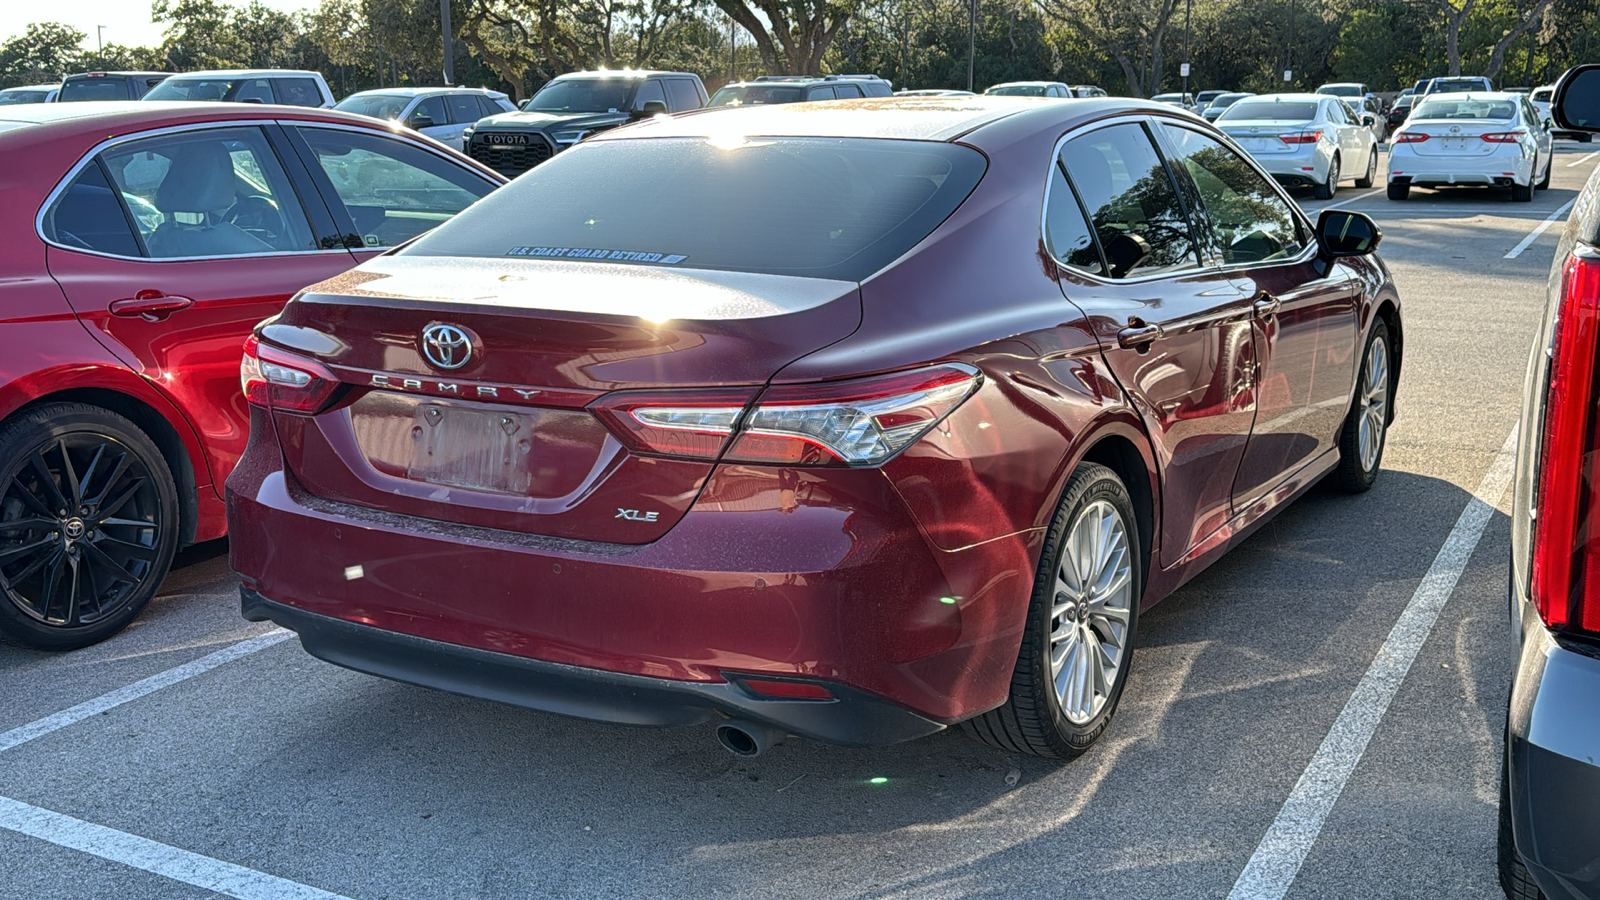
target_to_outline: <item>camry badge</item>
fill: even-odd
[[[462,368],[471,360],[473,351],[471,338],[462,327],[440,323],[428,325],[422,332],[420,343],[422,352],[430,364],[439,369],[448,371]]]

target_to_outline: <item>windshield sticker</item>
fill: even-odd
[[[558,247],[530,247],[522,246],[510,248],[505,255],[512,257],[553,258],[624,261],[654,263],[673,265],[682,262],[688,256],[682,255],[618,250]]]

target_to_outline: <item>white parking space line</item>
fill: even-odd
[[[1290,794],[1230,892],[1228,900],[1280,900],[1290,888],[1324,824],[1455,587],[1512,478],[1516,431],[1514,427],[1481,483],[1467,505],[1376,656]]]
[[[220,650],[128,685],[31,723],[0,733],[0,753],[42,736],[72,725],[87,718],[155,692],[286,640],[294,634],[288,630],[276,629],[270,632],[232,644]]]
[[[228,896],[245,900],[349,900],[343,896],[124,832],[91,823],[5,797],[0,796],[0,828],[28,836]]]
[[[1600,151],[1594,151],[1572,162],[1567,163],[1565,167],[1576,167],[1595,158],[1600,155]]]
[[[1573,205],[1575,201],[1569,200],[1542,222],[1515,247],[1505,255],[1503,259],[1514,259],[1521,255],[1529,246],[1553,224],[1566,214]]]

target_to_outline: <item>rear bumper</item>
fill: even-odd
[[[241,614],[250,621],[270,620],[297,633],[306,652],[321,659],[351,669],[399,681],[563,715],[627,725],[655,727],[686,726],[705,722],[722,715],[757,721],[799,736],[841,745],[860,746],[893,743],[923,737],[946,727],[874,696],[840,685],[829,685],[835,700],[788,700],[760,697],[735,680],[716,683],[680,682],[551,663],[435,641],[311,613],[266,599],[248,588],[241,588]]]
[[[1404,181],[1416,186],[1443,186],[1460,185],[1507,186],[1512,183],[1525,186],[1533,182],[1535,161],[1515,153],[1497,153],[1485,156],[1426,156],[1411,151],[1402,144],[1391,148],[1388,173],[1391,181]]]
[[[1511,817],[1517,848],[1532,875],[1550,900],[1593,900],[1600,897],[1600,715],[1595,714],[1600,693],[1600,651],[1554,638],[1536,619],[1525,623],[1525,636],[1508,715],[1507,766]]]
[[[336,663],[386,676],[547,710],[635,724],[686,724],[719,713],[743,715],[835,743],[874,743],[918,736],[1000,705],[1007,697],[1028,606],[1040,536],[1030,531],[951,552],[933,548],[882,470],[830,470],[827,475],[738,467],[711,476],[696,503],[668,533],[649,544],[619,545],[549,538],[402,516],[314,497],[298,486],[271,438],[256,438],[228,483],[231,565],[260,601],[246,600],[247,610],[301,632],[308,651]],[[574,700],[542,685],[560,672],[580,682],[626,684],[660,708],[653,723],[637,703]],[[746,677],[811,680],[831,689],[839,702],[773,703],[736,686]],[[512,675],[461,681],[437,672],[459,656]],[[338,622],[357,629],[369,651],[343,651]],[[517,693],[504,684],[540,672],[540,687]],[[837,714],[838,725],[818,724]]]
[[[1268,174],[1280,183],[1288,187],[1307,187],[1325,182],[1332,157],[1322,153],[1318,145],[1304,145],[1307,149],[1302,151],[1284,154],[1264,154],[1252,156]]]

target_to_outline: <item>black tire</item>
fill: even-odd
[[[1549,188],[1551,181],[1553,166],[1553,151],[1551,157],[1548,161],[1544,175],[1541,180],[1536,183],[1535,188],[1539,190],[1545,190]]]
[[[1532,185],[1520,185],[1513,183],[1510,190],[1510,197],[1513,202],[1531,202],[1534,194],[1534,190]]]
[[[1410,183],[1396,183],[1391,181],[1387,186],[1386,190],[1388,199],[1394,201],[1404,201],[1409,197]]]
[[[1325,182],[1314,186],[1313,191],[1314,198],[1320,200],[1332,199],[1336,193],[1340,176],[1340,158],[1336,153],[1330,163],[1328,176]]]
[[[1369,155],[1369,162],[1364,176],[1357,179],[1354,183],[1357,188],[1370,188],[1374,185],[1377,174],[1378,150],[1375,144]]]
[[[1066,760],[1084,752],[1098,740],[1110,723],[1129,675],[1144,573],[1144,558],[1131,499],[1123,483],[1108,467],[1086,462],[1074,472],[1048,530],[1008,700],[1003,706],[965,722],[969,734],[1000,750]],[[1095,607],[1081,592],[1076,598],[1056,587],[1069,537],[1079,537],[1078,525],[1101,523],[1107,535],[1116,533],[1106,522],[1114,512],[1124,537],[1119,551],[1115,540],[1110,541],[1112,561],[1104,571],[1119,573],[1124,561],[1127,565],[1126,590],[1108,591],[1127,607],[1115,669],[1103,694],[1091,684],[1078,722],[1064,710],[1052,665],[1053,637],[1069,630],[1081,635],[1092,629],[1097,633],[1092,645],[1063,640],[1070,646],[1084,647],[1097,660],[1094,648],[1111,645],[1118,636],[1106,631],[1112,620],[1102,615],[1098,621],[1088,611]],[[1076,658],[1068,656],[1062,670],[1069,692],[1074,682],[1066,667]],[[1057,615],[1058,600],[1068,610]]]
[[[1527,869],[1515,845],[1510,809],[1509,782],[1507,769],[1508,761],[1503,761],[1500,782],[1499,820],[1497,842],[1497,867],[1500,883],[1508,900],[1545,900],[1545,896]]]
[[[74,650],[105,639],[125,628],[154,597],[169,569],[178,544],[180,506],[174,481],[157,445],[133,423],[117,413],[79,403],[51,403],[26,411],[0,427],[0,634],[27,645],[46,650]]]
[[[1394,385],[1392,352],[1386,323],[1380,318],[1374,323],[1366,341],[1357,375],[1351,407],[1339,436],[1340,461],[1333,475],[1334,485],[1347,493],[1359,493],[1371,489],[1381,468]],[[1368,414],[1371,403],[1362,401],[1372,393],[1367,383],[1368,378],[1374,374],[1373,364],[1375,349],[1381,347],[1381,355],[1382,407],[1369,419]],[[1369,430],[1376,429],[1376,455],[1364,455],[1360,428],[1364,418],[1368,419]]]

